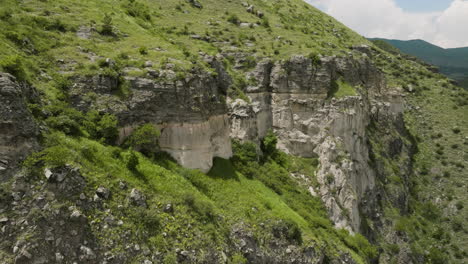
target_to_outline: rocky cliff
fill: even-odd
[[[31,113],[28,108],[28,104],[37,100],[37,95],[33,89],[26,85],[21,85],[17,82],[15,77],[9,74],[4,73],[0,73],[0,101],[2,102],[0,106],[0,113],[1,117],[0,124],[0,158],[0,174],[3,179],[17,168],[20,162],[26,158],[29,154],[38,149],[38,143],[39,129]]]
[[[231,80],[220,62],[213,57],[205,57],[207,63],[213,67],[213,73],[203,71],[194,68],[191,72],[176,72],[171,64],[166,65],[166,69],[159,71],[149,71],[145,77],[132,77],[99,75],[88,78],[77,77],[71,92],[75,106],[85,111],[93,109],[114,114],[118,117],[120,129],[120,142],[127,138],[137,125],[151,122],[161,130],[160,146],[162,150],[167,152],[183,166],[208,172],[212,165],[213,157],[231,158],[232,153],[229,136],[229,125],[225,100]],[[132,94],[123,99],[115,94],[122,85],[127,85]],[[90,97],[88,93],[95,93]]]
[[[298,0],[259,1],[149,1],[143,0],[62,2],[56,6],[47,1],[31,2],[7,0],[0,8],[0,259],[2,263],[387,263],[463,263],[467,256],[464,222],[467,210],[463,200],[466,190],[466,92],[425,66],[382,50],[316,9]]]
[[[285,62],[278,62],[265,67],[265,63],[260,63],[254,71],[248,74],[259,79],[262,85],[246,88],[250,103],[240,100],[231,101],[232,136],[241,140],[248,140],[259,142],[270,128],[278,135],[278,147],[287,153],[304,157],[319,157],[320,165],[316,175],[320,186],[310,186],[311,193],[322,198],[335,225],[340,228],[346,228],[354,232],[360,232],[361,218],[359,204],[376,194],[376,171],[370,166],[368,128],[371,121],[383,123],[380,125],[392,125],[398,118],[402,123],[403,100],[401,92],[386,86],[382,73],[373,66],[367,55],[372,51],[369,47],[363,47],[367,53],[356,52],[357,60],[352,56],[343,58],[331,57],[324,57],[317,61],[301,56],[296,56]],[[356,94],[342,98],[334,98],[333,93],[337,82],[345,82],[354,87]]]

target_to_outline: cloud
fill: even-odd
[[[320,8],[346,25],[361,34],[367,37],[378,37],[400,39],[422,39],[446,48],[468,46],[468,0],[454,0],[446,10],[440,12],[418,13],[405,11],[398,6],[394,0],[305,0],[308,2]]]

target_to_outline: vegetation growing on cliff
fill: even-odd
[[[46,149],[35,154],[26,161],[26,166],[40,177],[45,168],[68,166],[78,167],[87,180],[87,186],[84,193],[85,197],[92,197],[99,186],[107,186],[112,197],[104,201],[108,212],[104,212],[97,208],[91,208],[82,212],[93,221],[91,227],[104,248],[112,241],[120,245],[125,245],[124,239],[147,245],[153,251],[160,251],[169,258],[174,246],[190,250],[208,249],[231,243],[227,235],[233,227],[241,223],[240,229],[249,229],[253,234],[253,239],[260,241],[270,241],[283,238],[293,244],[322,248],[330,258],[343,251],[348,251],[357,260],[363,263],[375,257],[377,253],[375,248],[360,234],[350,235],[346,230],[337,230],[333,227],[319,198],[310,196],[305,186],[289,177],[290,173],[303,173],[312,180],[317,162],[312,159],[306,159],[290,156],[279,152],[274,155],[281,156],[281,165],[270,156],[261,163],[254,149],[249,148],[249,143],[237,145],[233,159],[235,166],[230,160],[216,159],[212,170],[207,174],[183,168],[161,154],[151,158],[132,151],[106,145],[81,137],[71,137],[59,132],[55,132],[46,137]],[[146,207],[141,208],[125,202],[132,187],[141,190],[146,196]],[[121,220],[124,224],[108,229],[102,229],[102,218],[110,215],[115,219]],[[244,170],[243,162],[251,162],[255,165],[248,178],[240,172]],[[126,166],[133,157],[137,157],[138,161],[132,170]],[[115,248],[114,254],[126,254],[119,248]],[[233,259],[242,252],[229,252]],[[125,236],[126,230],[131,230],[131,238]],[[272,144],[269,150],[278,152]]]
[[[157,253],[162,262],[172,263],[195,251],[198,258],[214,262],[210,257],[222,251],[228,261],[244,263],[246,254],[240,250],[242,243],[272,251],[268,242],[284,247],[291,246],[291,254],[304,255],[304,250],[312,248],[317,255],[324,254],[326,262],[349,255],[358,262],[366,263],[385,253],[391,257],[407,249],[415,262],[422,260],[429,263],[460,262],[467,258],[467,230],[464,224],[468,214],[464,199],[466,195],[467,127],[467,92],[451,84],[442,76],[431,72],[421,65],[380,49],[314,8],[298,0],[250,1],[255,8],[251,11],[239,1],[148,1],[144,0],[27,1],[3,0],[0,9],[0,69],[39,89],[40,103],[29,105],[30,110],[44,128],[42,137],[44,149],[31,156],[24,164],[32,174],[28,180],[39,189],[44,180],[44,170],[69,166],[79,168],[87,183],[83,191],[84,199],[78,194],[73,198],[85,204],[87,200],[96,201],[99,206],[85,208],[82,213],[88,218],[92,232],[102,247],[117,255],[130,254],[129,261],[142,262],[146,257],[141,254],[147,249]],[[373,245],[363,236],[334,228],[320,199],[311,195],[304,180],[318,186],[314,171],[319,165],[317,159],[293,157],[277,150],[275,136],[270,132],[258,148],[253,142],[234,142],[234,155],[231,160],[215,159],[214,166],[208,174],[180,167],[164,153],[156,153],[160,131],[148,123],[137,129],[123,145],[116,145],[118,121],[114,115],[98,109],[89,111],[72,108],[69,90],[73,79],[78,76],[110,76],[119,81],[112,92],[124,98],[132,92],[122,76],[156,76],[161,69],[171,68],[180,82],[184,81],[188,72],[199,67],[214,75],[214,70],[202,59],[204,54],[214,55],[223,54],[228,71],[233,80],[227,95],[249,101],[244,91],[253,80],[246,77],[244,72],[253,68],[260,59],[285,60],[296,54],[308,54],[314,65],[320,65],[320,55],[346,56],[353,46],[367,44],[378,54],[370,59],[385,73],[389,86],[406,95],[407,102],[405,120],[409,130],[397,136],[405,144],[417,147],[411,156],[389,156],[389,145],[383,143],[387,136],[385,128],[369,127],[374,136],[371,141],[374,166],[383,166],[385,172],[378,183],[387,197],[383,219],[391,223],[392,229],[388,230],[399,244],[386,242],[387,237],[366,233]],[[342,98],[357,95],[358,90],[339,78],[328,97]],[[51,204],[67,213],[74,204],[69,200]],[[11,247],[1,244],[0,259],[11,260]],[[110,199],[94,198],[99,187],[109,188]],[[400,172],[401,164],[411,164],[407,175]],[[405,193],[409,193],[409,204],[398,204]],[[11,182],[4,182],[0,191],[6,195]],[[33,219],[43,219],[38,212],[32,213]],[[33,234],[26,234],[32,240],[41,238]],[[130,240],[133,249],[123,248]],[[85,96],[96,96],[93,90]]]

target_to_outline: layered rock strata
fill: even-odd
[[[75,106],[83,110],[94,109],[104,112],[111,112],[117,116],[121,127],[121,140],[130,134],[136,126],[150,122],[161,129],[160,145],[162,150],[167,152],[183,166],[208,172],[212,165],[212,161],[214,157],[230,158],[232,154],[229,132],[229,121],[225,99],[227,90],[231,83],[230,76],[225,72],[221,63],[214,58],[207,56],[207,60],[214,70],[215,74],[199,70],[178,74],[173,69],[165,69],[158,72],[153,72],[145,77],[125,77],[124,81],[115,81],[114,77],[98,76],[90,78],[78,78],[71,92],[71,96]],[[131,95],[123,99],[115,94],[121,87],[126,84],[131,89]],[[90,93],[98,96],[89,96]]]
[[[244,141],[259,141],[270,128],[278,135],[278,147],[287,153],[304,157],[318,157],[320,164],[317,173],[318,186],[310,186],[311,193],[321,196],[335,225],[356,232],[361,230],[360,202],[375,191],[376,174],[370,164],[367,129],[372,120],[387,122],[391,122],[399,117],[403,109],[403,101],[398,93],[393,93],[386,87],[383,76],[370,62],[366,54],[361,54],[360,58],[346,58],[328,57],[315,61],[311,58],[296,56],[285,62],[262,61],[248,76],[257,79],[258,86],[247,87],[247,96],[251,99],[249,103],[239,99],[229,101],[232,125],[231,136]],[[338,81],[347,83],[356,89],[356,95],[339,98],[334,98],[333,93]]]

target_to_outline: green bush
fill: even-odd
[[[53,146],[46,149],[40,152],[35,153],[29,156],[24,163],[25,167],[29,168],[33,168],[39,164],[47,166],[53,168],[65,166],[69,161],[71,157],[75,154],[73,150],[71,150],[65,146],[56,145],[58,146]],[[50,135],[53,136],[55,135]]]
[[[65,32],[67,31],[67,27],[63,22],[63,21],[57,18],[51,21],[49,20],[46,26],[45,25],[45,29],[50,31],[54,30],[56,31]]]
[[[84,136],[83,131],[81,127],[81,124],[84,119],[84,117],[82,113],[74,109],[67,106],[65,103],[49,106],[44,109],[47,113],[48,117],[44,120],[48,126],[48,127],[72,136]]]
[[[431,221],[435,221],[436,220],[440,217],[441,213],[439,208],[435,205],[432,203],[428,202],[423,204],[421,209],[422,211],[422,216],[424,216],[427,220]]]
[[[55,79],[54,77],[55,86],[61,90],[66,90],[70,88],[72,84],[72,82],[66,77],[62,75],[58,75]]]
[[[106,13],[103,18],[100,32],[102,35],[106,35],[113,36],[114,34],[113,20],[111,16],[109,16],[111,15]]]
[[[19,81],[27,81],[28,77],[23,64],[23,59],[18,55],[12,55],[4,58],[5,59],[0,60],[0,69],[15,76]]]
[[[260,24],[264,27],[269,29],[270,28],[270,24],[268,19],[265,17],[261,20],[261,23]]]
[[[12,13],[13,15],[13,10],[9,9],[2,9],[4,10],[0,10],[0,20],[7,21],[8,21],[13,17]]]
[[[302,232],[298,224],[295,222],[291,220],[282,220],[274,225],[273,228],[273,235],[278,238],[283,237],[287,239],[287,240],[291,242],[295,242],[300,245],[303,242],[302,237]]]
[[[145,154],[155,153],[159,148],[159,144],[160,130],[156,129],[154,125],[147,123],[135,129],[132,133],[126,140],[124,145],[132,148],[136,150],[140,151]]]
[[[245,264],[247,263],[247,259],[240,254],[234,254],[231,258],[231,260],[227,262],[230,264]]]
[[[6,38],[13,42],[14,43],[19,46],[22,46],[24,42],[24,36],[18,33],[19,32],[11,31],[7,31],[5,34]]]
[[[117,119],[114,115],[106,113],[101,118],[98,123],[97,130],[98,136],[105,139],[107,142],[111,142],[115,140],[116,139],[118,135],[117,124],[118,123]]]
[[[83,126],[88,133],[91,138],[103,141],[109,144],[114,143],[118,136],[118,130],[117,126],[118,122],[116,117],[114,115],[106,113],[107,114],[99,114],[97,111],[93,110],[87,113],[83,122],[82,123]]]
[[[349,247],[355,251],[366,257],[369,261],[377,257],[378,256],[378,252],[376,248],[370,244],[368,240],[362,235],[358,233],[353,235],[349,234],[348,230],[342,229],[338,231],[338,233],[344,243]]]
[[[264,155],[267,156],[271,156],[277,152],[276,146],[277,142],[277,138],[275,134],[270,130],[267,134],[263,139],[261,145],[261,149]]]
[[[147,47],[143,46],[141,46],[138,51],[140,51],[138,52],[142,55],[146,55],[148,54],[148,50]]]
[[[320,65],[321,64],[321,60],[319,54],[314,52],[313,52],[308,55],[309,59],[311,59],[313,65],[316,66]]]
[[[428,257],[429,263],[434,264],[443,264],[447,263],[447,258],[448,256],[441,250],[437,248],[433,247],[429,249],[429,253]]]
[[[257,152],[256,145],[252,142],[248,142],[242,143],[236,140],[235,139],[232,143],[234,152],[232,159],[235,163],[240,163],[245,164],[249,162],[256,162],[259,160],[256,150]]]
[[[248,178],[253,178],[257,172],[259,168],[259,163],[258,165],[259,158],[256,151],[257,151],[255,143],[250,142],[242,143],[238,141],[233,141],[232,145],[233,147],[233,156],[231,159],[232,163],[236,169],[241,173]]]
[[[277,144],[277,138],[275,134],[274,134],[272,130],[270,130],[262,140],[261,145],[261,149],[263,153],[263,160],[264,162],[268,159],[270,158],[283,167],[287,167],[288,166],[288,162],[287,158],[283,152],[277,150],[276,146]]]
[[[168,252],[170,253],[167,253],[164,257],[163,263],[166,264],[176,264],[178,263],[177,258],[177,257],[176,253],[172,252]]]
[[[138,173],[138,168],[137,168],[139,164],[139,159],[137,155],[132,151],[130,154],[130,156],[128,158],[127,163],[126,165],[129,170],[135,173]]]
[[[149,12],[150,8],[146,5],[137,1],[133,0],[130,0],[125,4],[122,6],[126,9],[126,13],[131,16],[136,18],[140,18],[147,21],[151,21],[151,16]]]
[[[257,61],[255,57],[251,56],[246,57],[242,62],[242,66],[246,69],[250,69],[253,68],[257,65]]]
[[[238,25],[241,23],[241,22],[237,15],[233,14],[232,14],[228,16],[227,21],[233,24]]]
[[[150,234],[148,235],[152,236],[156,235],[160,229],[161,226],[160,221],[161,223],[160,218],[157,212],[151,208],[149,209],[141,207],[132,207],[129,213],[130,218],[132,218],[133,222],[137,223],[139,224],[138,228],[140,229],[139,232],[149,232]]]

